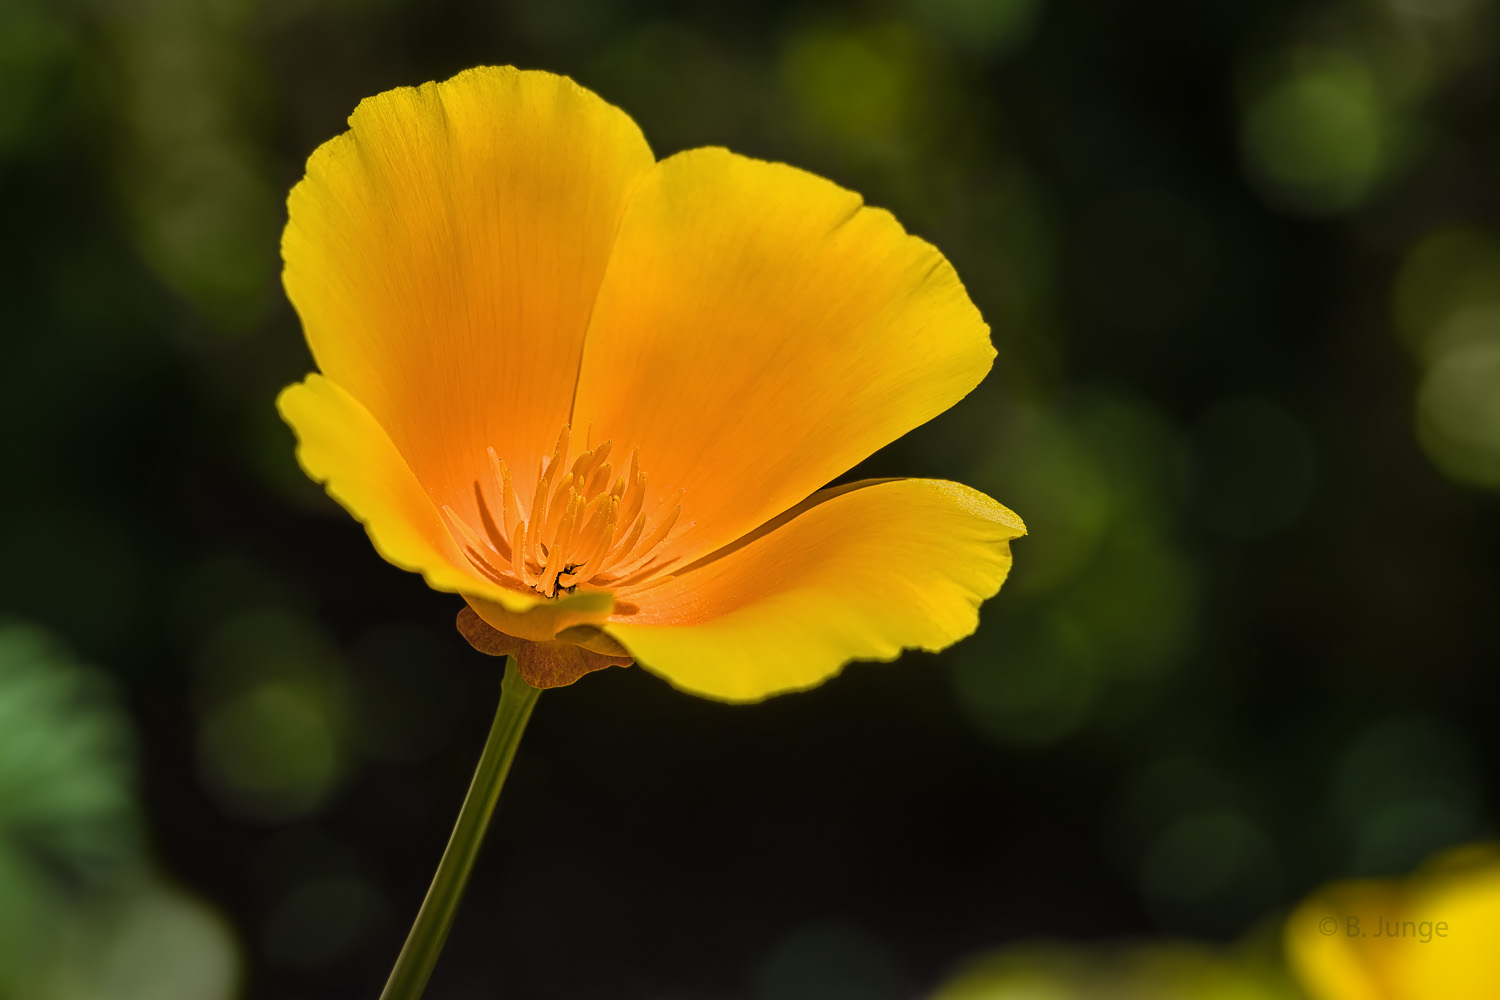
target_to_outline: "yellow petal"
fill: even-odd
[[[550,641],[566,630],[599,624],[606,620],[614,607],[614,594],[608,591],[580,591],[544,601],[538,594],[535,606],[518,609],[512,600],[499,603],[474,596],[467,598],[471,609],[492,628],[520,639],[537,642]]]
[[[817,685],[853,659],[891,660],[906,646],[938,651],[972,632],[978,624],[978,605],[998,591],[1011,566],[1010,541],[1026,532],[1019,518],[989,497],[956,483],[927,480],[885,480],[855,484],[818,494],[770,528],[708,557],[666,582],[618,594],[616,612],[605,627],[642,665],[689,692],[730,701],[747,701]]]
[[[480,577],[446,528],[439,513],[388,436],[365,407],[329,379],[313,373],[305,382],[286,387],[277,399],[278,411],[298,436],[297,458],[310,478],[325,484],[328,493],[364,525],[378,553],[397,567],[421,573],[431,587],[504,604],[518,613],[540,602],[535,594],[503,589]]]
[[[628,191],[655,160],[636,126],[625,114],[562,76],[494,67],[469,70],[443,83],[393,90],[363,101],[350,119],[351,130],[315,150],[289,200],[290,219],[283,238],[284,281],[320,370],[364,405],[435,500],[477,524],[472,483],[491,446],[526,480],[534,471],[569,415],[586,327]]]
[[[1500,866],[1492,858],[1489,867],[1457,875],[1431,887],[1406,914],[1401,927],[1403,935],[1410,929],[1416,935],[1400,938],[1408,945],[1397,983],[1398,995],[1415,1000],[1493,1000],[1500,992],[1500,900]],[[1423,942],[1427,930],[1441,924],[1445,933]]]
[[[1500,907],[1500,856],[1491,848],[1471,846],[1441,857],[1405,882],[1359,881],[1327,886],[1302,903],[1288,921],[1285,934],[1289,962],[1312,1000],[1492,1000],[1500,990]]]
[[[1326,888],[1304,902],[1293,914],[1286,924],[1286,943],[1289,960],[1300,982],[1315,1000],[1398,1000],[1388,989],[1382,964],[1388,956],[1388,940],[1367,938],[1379,917],[1397,917],[1404,909],[1402,897],[1391,884],[1370,881],[1346,883]]]
[[[860,196],[806,172],[713,149],[697,149],[668,158],[642,179],[630,200],[591,323],[579,381],[574,424],[597,421],[598,435],[640,449],[655,504],[684,488],[683,515],[661,555],[690,557],[716,549],[796,503],[879,448],[953,405],[983,379],[994,355],[987,329],[952,268],[933,246],[906,233],[888,212],[862,206]]]

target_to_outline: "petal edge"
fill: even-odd
[[[710,147],[674,154],[641,178],[630,196],[590,324],[575,401],[575,424],[597,421],[601,436],[640,450],[652,478],[651,506],[685,490],[682,520],[662,551],[689,560],[719,548],[793,505],[880,448],[954,405],[984,379],[995,356],[989,331],[951,264],[930,244],[905,230],[888,211],[866,205],[860,195],[803,170]]]
[[[762,536],[667,582],[619,594],[620,608],[636,607],[635,613],[616,613],[604,628],[623,643],[642,666],[691,693],[727,701],[752,701],[820,684],[852,660],[892,660],[906,647],[937,651],[972,633],[978,624],[978,605],[999,591],[1011,567],[1010,541],[1026,533],[1024,525],[1011,511],[980,492],[950,481],[878,480],[862,487],[824,491],[831,496]]]
[[[298,437],[297,460],[309,478],[324,485],[328,494],[362,524],[380,557],[400,568],[421,574],[432,589],[477,596],[505,604],[511,611],[525,611],[541,600],[497,586],[477,575],[445,526],[438,511],[384,430],[360,402],[330,379],[313,372],[304,381],[284,388],[275,401],[279,413]]]

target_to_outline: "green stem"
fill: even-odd
[[[477,768],[456,823],[427,894],[381,996],[381,1000],[417,1000],[423,992],[446,939],[486,831],[501,788],[540,691],[526,683],[520,676],[513,657],[507,656],[499,706]]]

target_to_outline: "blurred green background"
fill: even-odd
[[[1341,876],[1404,872],[1434,850],[1493,833],[1500,551],[1500,13],[1488,0],[886,0],[698,5],[659,0],[0,0],[0,567],[0,997],[49,1000],[374,997],[421,898],[482,744],[500,674],[453,631],[456,600],[379,561],[359,527],[301,475],[271,400],[312,365],[277,278],[285,193],[362,96],[496,62],[565,72],[633,115],[659,155],[707,143],[807,167],[853,188],[944,249],[992,326],[999,357],[992,377],[959,406],[854,472],[956,478],[986,490],[1027,519],[1012,578],[971,641],[894,665],[857,665],[820,689],[746,709],[687,698],[640,670],[609,670],[541,700],[430,998],[893,1000],[926,994],[975,953],[1023,941],[1252,940],[1311,887]],[[1119,984],[1117,959],[1043,948],[1027,967]]]

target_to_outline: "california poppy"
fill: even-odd
[[[974,630],[979,607],[1005,580],[1022,521],[993,499],[957,483],[914,479],[872,480],[822,489],[863,458],[950,407],[981,382],[994,358],[987,327],[944,256],[853,193],[796,168],[704,147],[657,160],[627,115],[560,75],[481,67],[441,83],[393,90],[360,103],[347,132],[317,149],[289,200],[284,279],[320,372],[283,391],[277,405],[298,436],[301,466],[364,525],[381,556],[468,602],[466,635],[492,652],[514,652],[533,687],[568,683],[587,669],[635,660],[683,689],[724,700],[750,700],[818,684],[852,659],[894,659],[904,646],[940,650]]]
[[[1290,964],[1311,1000],[1490,1000],[1500,994],[1500,852],[1492,845],[1470,845],[1442,854],[1405,879],[1352,881],[1324,887],[1305,900],[1287,921],[1284,937]]]

